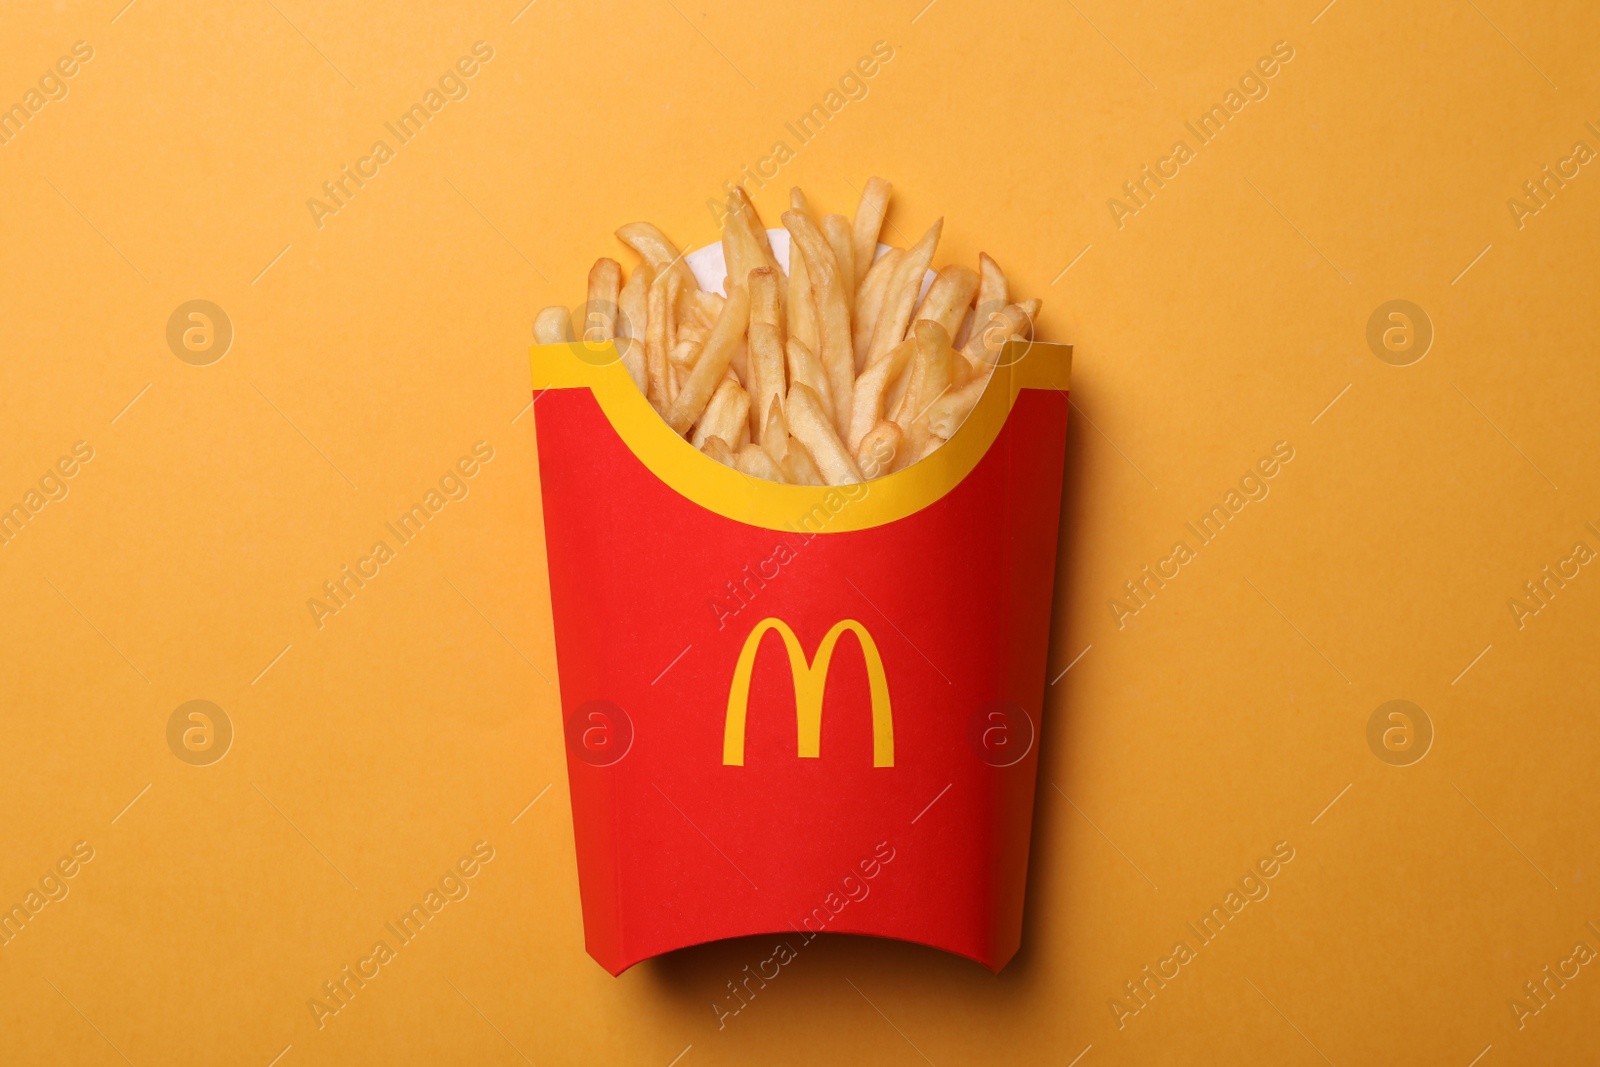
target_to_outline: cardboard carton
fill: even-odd
[[[717,463],[671,431],[631,382],[615,355],[583,344],[534,346],[531,356],[555,639],[587,951],[611,973],[679,947],[740,935],[779,934],[793,946],[823,931],[901,938],[962,954],[998,971],[1019,947],[1056,556],[1071,347],[1012,342],[968,422],[943,447],[906,469],[857,486],[818,488],[764,482]]]

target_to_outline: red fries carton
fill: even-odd
[[[860,485],[818,488],[759,481],[703,455],[664,424],[607,347],[601,359],[585,344],[535,345],[531,357],[555,639],[587,951],[611,973],[676,948],[740,935],[779,934],[792,945],[824,931],[892,937],[946,949],[1000,970],[1019,947],[1056,558],[1071,347],[1011,342],[973,414],[944,446],[906,469]]]

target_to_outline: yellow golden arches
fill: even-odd
[[[784,642],[795,687],[799,758],[817,758],[820,754],[820,735],[826,678],[831,657],[840,636],[847,631],[855,634],[862,651],[868,675],[873,733],[873,766],[890,768],[894,763],[893,721],[888,685],[878,648],[866,628],[858,621],[846,618],[833,626],[821,640],[814,662],[808,662],[803,648],[791,627],[778,618],[768,617],[757,624],[746,638],[733,674],[726,714],[723,765],[743,766],[748,699],[752,673],[762,639],[768,631],[777,631]]]

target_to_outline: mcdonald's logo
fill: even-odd
[[[749,689],[756,657],[765,633],[776,630],[785,644],[795,689],[798,732],[798,757],[818,759],[826,675],[838,639],[847,631],[855,635],[861,648],[868,674],[873,734],[873,766],[892,767],[894,763],[893,721],[888,685],[878,648],[866,628],[858,621],[846,618],[833,626],[822,639],[814,661],[808,661],[803,648],[791,627],[781,620],[770,616],[757,624],[746,638],[734,671],[726,712],[723,765],[743,766]]]

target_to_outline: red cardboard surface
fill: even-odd
[[[553,614],[586,942],[589,953],[613,975],[648,957],[692,944],[761,932],[781,935],[792,949],[821,931],[896,937],[960,953],[998,971],[1019,946],[1054,574],[1068,398],[1063,390],[1021,389],[992,446],[965,478],[927,507],[884,524],[844,531],[841,516],[882,485],[843,486],[780,530],[735,521],[679,495],[628,449],[587,387],[549,388],[537,400],[537,423]],[[740,657],[748,659],[748,708],[741,759],[729,726]],[[808,733],[821,696],[817,754],[804,756]],[[882,686],[874,709],[872,677],[881,662]]]

